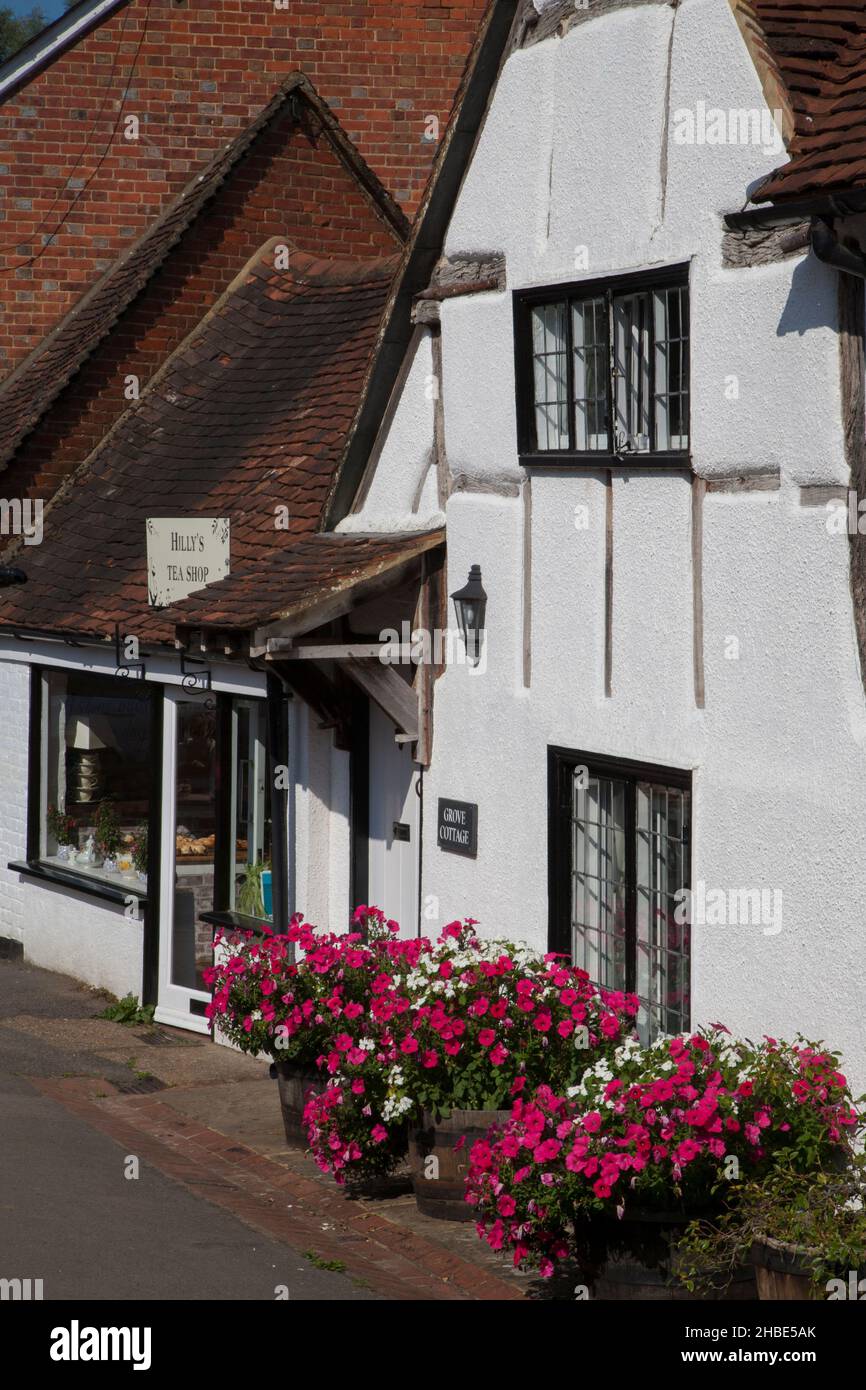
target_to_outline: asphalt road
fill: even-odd
[[[62,977],[0,960],[0,1279],[43,1279],[44,1300],[275,1300],[277,1286],[287,1286],[290,1300],[357,1301],[376,1297],[345,1275],[317,1269],[299,1252],[249,1229],[229,1214],[187,1191],[143,1163],[137,1181],[124,1178],[124,1150],[36,1090],[26,1078],[83,1072],[111,1077],[112,1063],[59,1048],[14,1028],[15,1016],[90,1017],[95,1003]]]

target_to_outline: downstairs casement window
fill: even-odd
[[[515,312],[519,450],[523,463],[582,461],[684,462],[689,455],[689,302],[686,270],[680,268],[651,277],[644,276],[515,294]]]
[[[684,891],[690,887],[691,777],[688,773],[559,750],[550,751],[550,949],[564,953],[600,987],[637,993],[640,1000],[639,1033],[645,1043],[662,1034],[677,1034],[690,1028],[690,927],[684,919]]]
[[[40,725],[38,782],[31,786],[31,859],[53,866],[60,866],[113,885],[126,882],[141,891],[147,874],[147,836],[151,806],[154,760],[161,754],[154,737],[154,690],[132,680],[75,671],[45,670],[35,672],[34,716]]]

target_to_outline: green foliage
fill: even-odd
[[[0,63],[13,55],[45,27],[48,22],[44,13],[40,8],[34,7],[27,15],[17,15],[9,6],[1,6],[0,11]]]
[[[105,1010],[96,1017],[128,1025],[152,1024],[155,1010],[153,1005],[141,1006],[137,997],[130,993],[122,999],[109,1004]]]
[[[99,805],[95,821],[94,834],[95,843],[98,850],[105,858],[116,856],[122,847],[123,841],[120,825],[116,812],[110,801],[104,799]]]
[[[237,908],[238,912],[254,918],[263,919],[265,915],[262,885],[262,874],[267,866],[261,862],[246,865],[245,872],[237,890]]]
[[[146,874],[148,865],[148,829],[144,827],[136,832],[132,852],[132,856],[134,867],[139,873]]]
[[[815,1295],[825,1298],[828,1280],[854,1273],[866,1274],[866,1156],[852,1156],[844,1166],[819,1166],[808,1171],[799,1170],[795,1152],[779,1154],[772,1170],[761,1179],[744,1184],[733,1207],[715,1221],[692,1221],[678,1247],[678,1276],[690,1291],[702,1294],[712,1282],[728,1283],[735,1269],[748,1261],[753,1244],[768,1239],[796,1251],[796,1262],[809,1274]]]
[[[77,831],[75,821],[62,810],[50,804],[47,810],[47,828],[59,846],[69,846],[77,844]]]
[[[321,1257],[311,1248],[304,1252],[304,1257],[316,1268],[324,1271],[341,1273],[345,1271],[346,1267],[345,1263],[339,1259],[333,1260],[327,1260]]]

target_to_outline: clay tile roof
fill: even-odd
[[[147,607],[146,518],[179,516],[230,517],[232,572],[249,573],[265,566],[272,584],[299,540],[321,530],[323,508],[362,395],[398,258],[324,261],[293,251],[289,270],[274,270],[275,237],[249,265],[94,452],[45,509],[43,544],[22,551],[16,560],[30,577],[27,585],[0,593],[0,626],[108,637],[115,623],[149,641],[173,641],[173,626],[162,614]],[[278,529],[276,520],[279,508],[288,508],[288,529]]]
[[[444,542],[445,533],[444,529],[415,533],[366,535],[354,533],[319,533],[301,538],[283,553],[273,554],[266,563],[239,567],[229,576],[170,609],[165,610],[165,618],[178,625],[196,628],[247,629],[298,616],[314,609],[326,599],[378,577]]]
[[[198,173],[136,243],[117,260],[18,368],[0,386],[0,471],[25,436],[134,299],[249,148],[294,96],[302,99],[316,111],[343,157],[349,160],[399,234],[406,235],[406,220],[359,156],[309,82],[301,73],[291,75],[255,119],[221,150],[202,173]]]
[[[856,0],[749,0],[748,8],[753,11],[787,89],[796,118],[796,130],[790,149],[790,162],[770,176],[753,195],[755,201],[773,200],[838,190],[866,183],[866,4]]]

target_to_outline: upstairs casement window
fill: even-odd
[[[594,282],[515,295],[519,446],[523,462],[590,461],[683,462],[689,453],[689,307],[686,271],[680,269],[651,277],[633,277],[613,282]]]

